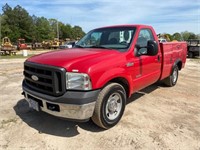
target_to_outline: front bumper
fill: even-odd
[[[93,114],[97,97],[100,91],[100,90],[91,91],[87,92],[71,91],[67,91],[64,95],[57,97],[51,96],[37,92],[32,90],[23,83],[23,89],[25,98],[29,103],[30,105],[30,100],[36,101],[37,102],[39,106],[39,110],[55,116],[68,119],[79,120],[86,120],[90,118]]]

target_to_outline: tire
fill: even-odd
[[[93,122],[100,127],[106,129],[108,129],[116,125],[120,120],[124,112],[124,111],[126,104],[126,93],[122,85],[121,85],[117,83],[111,83],[102,89],[98,96],[95,107],[94,113],[92,117]]]
[[[194,56],[195,55],[191,52],[189,52],[188,55],[189,58],[193,58]]]
[[[170,76],[165,79],[164,78],[164,82],[167,86],[171,87],[176,85],[178,78],[178,73],[179,69],[177,65],[175,65]]]

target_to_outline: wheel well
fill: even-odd
[[[182,68],[182,62],[180,61],[176,63],[178,64],[177,65],[180,71]]]
[[[126,79],[122,78],[118,77],[120,78],[115,78],[109,81],[109,82],[113,82],[118,83],[123,86],[126,92],[126,95],[128,99],[130,90],[128,81]]]

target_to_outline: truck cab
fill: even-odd
[[[174,86],[178,78],[178,72],[184,67],[186,60],[187,46],[185,42],[165,43],[159,43],[155,31],[151,26],[143,25],[119,25],[100,28],[92,30],[81,39],[76,44],[72,49],[67,50],[60,50],[34,56],[26,60],[24,64],[24,68],[23,93],[30,106],[37,111],[43,111],[52,115],[59,117],[78,120],[87,120],[90,118],[99,126],[105,129],[111,128],[117,124],[123,115],[128,98],[135,92],[156,82],[162,80],[169,86]]]

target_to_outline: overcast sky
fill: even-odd
[[[54,18],[64,23],[68,23],[72,25],[78,25],[82,27],[85,32],[87,32],[92,29],[103,26],[121,24],[145,24],[152,25],[155,29],[157,33],[171,33],[186,31],[194,32],[196,34],[200,34],[200,0],[1,0],[0,3],[1,7],[7,3],[12,7],[19,5],[26,9],[30,15],[35,15],[39,17],[43,16],[49,19]],[[2,13],[1,9],[0,13]]]

